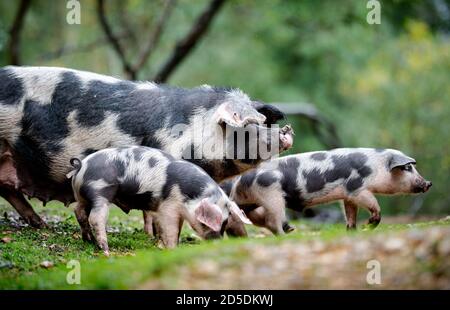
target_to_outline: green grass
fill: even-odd
[[[192,234],[192,230],[186,227],[183,231],[181,244],[176,250],[162,250],[157,247],[154,240],[150,239],[143,231],[143,223],[141,213],[136,211],[126,215],[116,207],[111,210],[109,218],[109,227],[113,229],[108,234],[111,258],[105,258],[96,247],[81,240],[79,229],[71,209],[65,208],[59,204],[51,204],[44,208],[37,205],[36,210],[50,222],[50,228],[38,230],[27,227],[15,227],[13,222],[6,220],[0,221],[0,238],[9,237],[12,241],[0,244],[0,289],[126,289],[136,287],[144,281],[164,275],[172,266],[190,263],[194,260],[209,257],[217,259],[228,260],[229,264],[236,264],[245,251],[241,251],[241,245],[257,242],[263,244],[281,243],[287,240],[307,241],[316,238],[327,241],[345,236],[378,234],[383,232],[409,229],[411,225],[390,225],[382,224],[374,231],[360,231],[348,234],[343,224],[323,225],[302,221],[293,223],[298,227],[296,231],[284,237],[273,237],[241,239],[229,239],[207,242],[200,242]],[[70,260],[78,260],[81,265],[81,285],[69,285],[66,281],[67,273],[72,269],[65,267]],[[412,225],[417,228],[427,227],[449,223],[440,221]],[[12,209],[0,200],[0,213],[13,214]],[[249,227],[249,234],[255,237],[262,233],[261,229]],[[51,261],[55,266],[47,269],[40,265],[44,261]]]

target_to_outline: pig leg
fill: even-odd
[[[21,193],[16,190],[21,185],[17,174],[16,165],[12,155],[11,147],[3,140],[0,140],[0,195],[12,205],[23,219],[31,226],[37,228],[42,228],[46,226],[45,222],[35,213],[31,206]]]
[[[89,213],[87,209],[87,208],[91,209],[90,208],[87,204],[82,203],[78,203],[77,208],[76,206],[75,213],[76,217],[81,229],[82,237],[83,240],[89,242],[94,242],[95,239],[92,233],[89,222]]]
[[[152,215],[150,211],[143,211],[144,225],[144,232],[151,237],[154,237],[153,220]]]
[[[29,203],[20,192],[17,192],[10,189],[4,188],[0,188],[0,195],[12,205],[23,219],[31,226],[37,228],[43,228],[47,226],[45,222],[35,212]]]
[[[285,234],[283,226],[287,221],[285,211],[285,202],[284,198],[280,192],[275,192],[270,195],[263,195],[268,198],[263,201],[259,201],[257,204],[263,207],[265,212],[265,220],[264,227],[268,228],[273,234],[277,235],[281,235]]]
[[[161,233],[163,229],[160,225],[160,219],[158,215],[159,214],[154,214],[152,218],[152,221],[153,231],[157,240],[157,246],[161,248],[164,248],[164,246],[162,243],[161,237]]]
[[[166,202],[162,202],[158,209],[158,212],[156,217],[157,225],[157,234],[160,240],[165,248],[175,248],[178,244],[183,219],[180,213],[180,206],[172,203]]]
[[[106,224],[109,211],[108,200],[99,199],[94,205],[89,215],[89,223],[94,231],[95,238],[99,247],[101,248],[106,256],[109,256],[109,249],[107,241],[106,228]]]
[[[182,229],[184,222],[184,221],[183,217],[180,216],[178,225],[179,227],[178,232],[178,236],[177,240],[180,240],[180,236],[181,236]]]
[[[356,228],[356,221],[357,217],[358,207],[356,204],[349,200],[344,200],[344,207],[347,225],[347,230],[355,230]]]
[[[367,224],[368,224],[370,228],[374,229],[380,223],[381,219],[381,214],[379,205],[377,200],[371,191],[366,190],[361,192],[356,196],[349,199],[359,207],[363,207],[370,213],[370,217]]]
[[[266,219],[266,212],[264,208],[262,207],[258,207],[246,213],[247,216],[255,226],[264,227],[265,227]]]

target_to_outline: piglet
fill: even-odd
[[[311,206],[343,200],[348,230],[356,228],[357,208],[364,208],[371,214],[368,223],[373,228],[377,226],[381,220],[380,207],[374,195],[387,195],[424,193],[431,187],[432,183],[424,179],[415,168],[416,161],[397,150],[391,149],[351,148],[341,148],[328,151],[312,152],[287,156],[263,163],[258,167],[230,180],[224,182],[220,185],[242,209],[254,224],[268,228],[275,234],[282,234],[293,229],[287,222],[285,214],[285,207],[298,211]],[[229,232],[234,235],[240,235],[239,231],[235,229]],[[243,225],[235,225],[241,229]]]
[[[177,245],[183,221],[186,220],[191,226],[202,238],[207,239],[219,238],[223,234],[230,214],[236,217],[235,221],[250,222],[236,204],[230,200],[220,187],[199,167],[186,161],[174,159],[171,155],[156,149],[140,146],[104,149],[88,156],[82,161],[76,158],[71,159],[71,163],[74,168],[66,177],[72,178],[72,187],[77,203],[75,214],[80,225],[83,239],[87,241],[96,241],[105,254],[109,256],[109,250],[106,233],[106,225],[110,202],[114,203],[127,213],[132,209],[138,209],[152,213],[157,234],[165,247],[172,248]],[[94,235],[90,232],[92,227]]]

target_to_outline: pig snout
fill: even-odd
[[[206,233],[205,232],[204,238],[205,240],[209,240],[220,239],[222,236],[220,232],[210,231]]]
[[[430,181],[425,181],[424,191],[422,192],[424,192],[428,191],[431,187],[432,186],[432,182]]]
[[[293,137],[294,133],[292,127],[289,125],[287,125],[280,129],[280,150],[283,151],[287,150],[291,148],[293,144]]]
[[[425,180],[421,180],[416,183],[416,184],[413,188],[413,192],[416,193],[424,193],[428,191],[432,185],[432,182],[430,181]]]

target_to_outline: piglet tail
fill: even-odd
[[[72,158],[71,160],[70,158],[70,163],[73,167],[75,169],[71,171],[65,176],[69,179],[73,177],[81,168],[82,167],[82,163],[80,159],[76,158]]]

